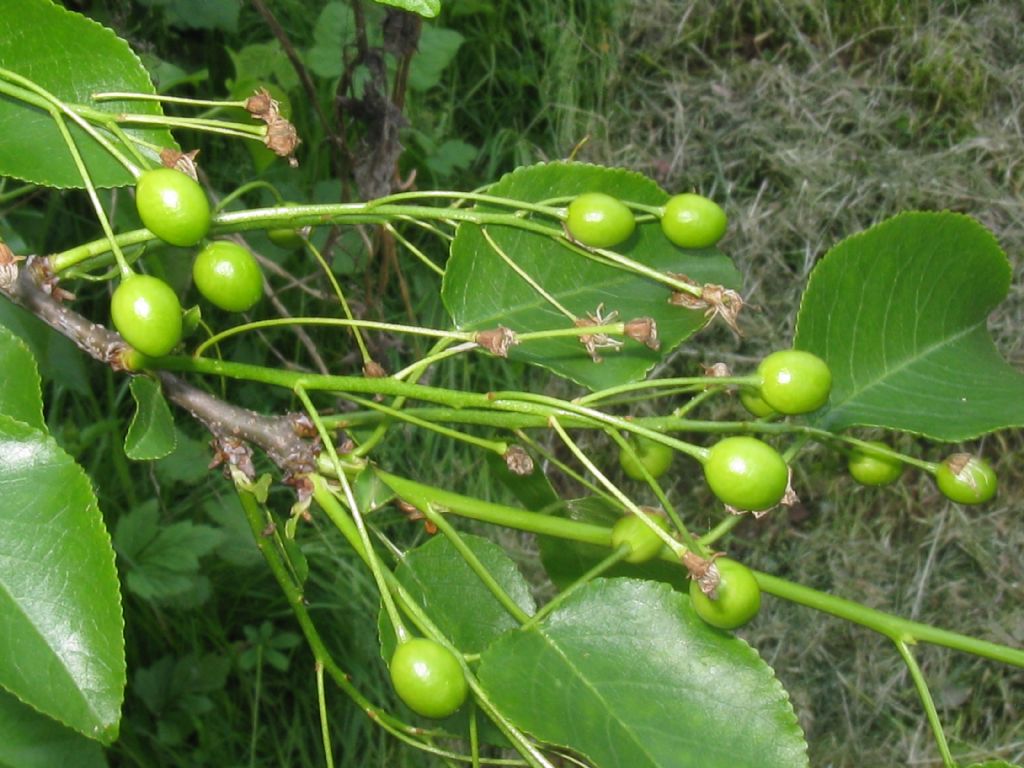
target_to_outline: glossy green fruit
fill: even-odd
[[[114,292],[111,301],[111,314],[113,325],[125,340],[138,351],[150,357],[159,357],[167,354],[180,342],[182,335],[182,313],[180,303],[173,289],[163,281],[149,275],[134,275],[122,281]]]
[[[848,469],[853,478],[860,484],[870,486],[884,486],[895,482],[902,475],[904,468],[903,462],[869,450],[855,447],[851,452],[848,461]],[[889,448],[885,444],[877,441],[870,441],[869,445],[884,449]]]
[[[305,241],[296,228],[282,227],[267,230],[267,237],[277,246],[287,250],[296,250],[303,247]],[[287,202],[282,205],[289,208],[294,207],[298,204],[291,202]]]
[[[635,563],[646,562],[656,557],[662,550],[665,545],[661,538],[638,516],[630,514],[616,521],[611,532],[611,540],[613,548],[618,548],[624,544],[630,547],[630,554],[625,557],[626,562]],[[658,515],[648,515],[660,528],[667,530],[667,525],[663,518]]]
[[[256,260],[246,248],[229,241],[215,241],[203,248],[196,257],[193,267],[193,279],[197,288],[204,297],[216,306],[227,311],[240,312],[249,310],[262,296],[262,273]]]
[[[158,168],[143,172],[138,179],[136,187],[136,207],[143,224],[156,236],[170,244],[185,247],[198,244],[207,234],[211,223],[211,213],[208,200],[205,193],[198,183],[184,173],[168,168]]]
[[[935,473],[936,482],[940,490],[947,498],[962,504],[980,504],[991,500],[996,494],[998,481],[994,471],[984,459],[964,453],[958,453],[951,456],[940,463]]]
[[[661,228],[666,237],[673,243],[683,248],[696,249],[711,247],[719,241],[726,231],[728,221],[724,210],[710,199],[694,193],[687,193],[674,196],[666,203],[661,218]]]
[[[712,596],[704,595],[697,580],[690,581],[689,591],[692,603],[698,615],[708,624],[723,629],[735,629],[749,622],[759,612],[761,601],[761,590],[752,572],[744,565],[728,558],[718,558],[713,563],[720,573],[721,581]]]
[[[626,475],[635,480],[643,480],[644,476],[640,465],[644,466],[654,479],[658,479],[665,474],[672,462],[675,453],[670,447],[650,439],[641,437],[631,443],[635,454],[620,450],[619,461]]]
[[[391,659],[390,674],[395,690],[404,703],[417,713],[429,718],[440,719],[454,714],[466,700],[468,693],[468,686],[460,664],[454,655],[440,644],[425,638],[414,638],[399,645]]]
[[[812,412],[823,406],[828,400],[832,383],[832,376],[829,367],[822,359],[811,353],[799,350],[790,349],[774,352],[763,359],[757,369],[760,380],[760,395],[767,405],[784,414],[800,414]]]
[[[568,206],[565,225],[573,239],[584,245],[596,248],[612,248],[629,238],[635,230],[635,218],[633,212],[618,199],[603,193],[585,193],[574,199]]]
[[[740,390],[739,398],[741,403],[747,411],[756,417],[761,418],[778,414],[778,412],[764,401],[757,390],[746,388]]]
[[[753,437],[738,436],[725,438],[712,446],[703,466],[705,477],[715,496],[724,503],[738,510],[759,511],[769,509],[781,501],[788,486],[788,467],[779,453],[769,445]]]

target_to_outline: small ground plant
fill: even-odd
[[[313,657],[325,765],[334,765],[327,688],[341,690],[391,737],[448,765],[794,767],[808,764],[806,742],[788,695],[769,665],[734,630],[755,620],[763,600],[784,600],[838,617],[888,638],[905,665],[944,766],[957,766],[914,647],[925,643],[1024,668],[1024,650],[890,614],[750,567],[730,555],[730,534],[741,521],[797,505],[802,491],[792,472],[812,445],[841,454],[856,482],[883,487],[914,471],[931,475],[944,497],[963,505],[983,505],[997,494],[997,477],[981,455],[949,446],[1024,423],[1024,377],[1001,358],[985,322],[1010,289],[1010,264],[992,234],[970,217],[946,212],[905,212],[840,242],[817,265],[802,296],[791,348],[777,350],[749,369],[731,370],[708,348],[700,375],[652,376],[669,354],[713,322],[743,332],[742,275],[718,245],[729,224],[721,205],[692,192],[671,193],[638,172],[570,161],[523,166],[478,190],[401,190],[346,204],[284,201],[269,207],[226,208],[246,192],[245,184],[212,206],[193,153],[182,152],[170,131],[199,130],[262,144],[281,158],[293,159],[300,139],[266,88],[230,102],[159,97],[131,48],[111,31],[45,0],[22,0],[18,14],[0,14],[0,124],[6,127],[0,173],[25,185],[85,191],[103,236],[45,256],[0,246],[0,292],[120,375],[130,377],[134,409],[123,448],[130,460],[154,461],[175,450],[175,412],[201,424],[265,565],[285,597]],[[28,767],[30,749],[52,764],[103,764],[99,746],[117,740],[126,683],[124,624],[113,547],[87,474],[47,431],[37,359],[16,334],[0,326],[0,483],[6,532],[0,547],[0,763]],[[379,608],[345,631],[374,634],[401,707],[386,707],[359,687],[306,598],[309,565],[302,547],[314,526],[335,529],[378,589]],[[358,316],[312,234],[358,227],[384,232],[430,275],[448,320],[432,325],[375,321]],[[482,458],[520,504],[505,504],[430,482],[385,460],[411,431],[430,433]],[[252,338],[315,327],[349,338],[358,362],[315,373],[289,360],[252,362]],[[483,366],[544,369],[573,392],[565,397],[518,388],[487,391],[437,384],[436,372],[466,356]],[[243,244],[254,231],[303,256],[302,288],[328,297],[332,311],[269,317],[264,304],[294,296],[295,286],[265,267]],[[556,593],[541,606],[513,556],[489,539],[466,532],[461,520],[533,534]],[[369,334],[424,341],[428,348],[390,372],[370,353]],[[699,514],[674,502],[660,481],[669,471],[705,485],[717,501]],[[108,189],[132,190],[138,219],[109,219],[104,201]],[[254,628],[247,634],[273,660],[295,642]],[[104,312],[82,305],[72,292],[97,283],[105,287]],[[76,49],[74,67],[55,66],[40,56],[59,42]],[[882,433],[919,435],[921,451],[899,452]],[[233,396],[242,387],[265,394],[263,411],[243,407]],[[728,402],[734,419],[699,420],[700,407]],[[209,117],[208,108],[246,110],[253,119]],[[394,3],[427,16],[438,11],[433,2]],[[426,543],[405,549],[406,530],[427,531]],[[198,298],[168,277],[189,274]],[[195,116],[165,116],[166,103]]]

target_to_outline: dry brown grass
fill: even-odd
[[[623,24],[604,88],[609,95],[602,117],[576,115],[577,127],[595,137],[583,151],[587,159],[630,166],[651,174],[672,190],[697,189],[723,202],[733,221],[724,247],[745,272],[747,298],[763,310],[746,316],[747,339],[738,344],[725,334],[699,337],[700,343],[742,363],[789,342],[801,291],[816,261],[839,239],[904,209],[955,210],[972,215],[994,231],[1014,266],[1012,295],[992,317],[991,330],[1010,362],[1024,369],[1024,128],[1024,7],[1010,0],[979,3],[871,2],[860,4],[767,0],[733,3],[651,1],[634,3]],[[801,458],[802,488],[811,517],[798,525],[782,519],[743,527],[732,547],[755,565],[896,613],[1008,644],[1024,646],[1024,475],[1021,431],[1013,430],[981,440],[981,449],[997,466],[1003,487],[998,501],[981,509],[966,509],[943,501],[927,478],[909,475],[896,490],[860,490],[845,476],[837,458],[822,451]],[[787,684],[808,733],[813,766],[939,765],[936,749],[904,666],[885,640],[857,627],[773,599],[749,636]],[[952,652],[921,647],[919,655],[956,754],[965,764],[987,757],[1024,760],[1024,672]]]

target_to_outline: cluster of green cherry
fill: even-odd
[[[789,468],[783,457],[766,442],[750,436],[733,436],[722,439],[696,456],[703,464],[704,477],[717,498],[736,510],[759,512],[781,503],[789,487]],[[443,645],[426,638],[417,638],[398,645],[390,667],[393,684],[400,697],[412,709],[425,717],[444,718],[458,711],[469,693],[459,659]],[[753,379],[757,384],[740,391],[744,403],[757,416],[799,415],[815,411],[827,403],[832,385],[832,373],[825,362],[809,352],[793,349],[776,351],[762,360]],[[689,592],[695,612],[706,623],[722,630],[734,630],[746,624],[759,612],[762,592],[753,571],[731,558],[711,556],[710,560],[696,559],[700,567],[714,570],[715,577],[710,583],[691,569]],[[994,497],[997,481],[993,470],[983,459],[965,454],[955,454],[937,465],[928,464],[942,493],[953,501],[966,504],[980,504]],[[650,523],[665,531],[668,526],[663,517],[628,514],[619,519],[611,529],[611,544],[630,563],[645,563],[667,552],[663,539]],[[848,467],[855,480],[868,486],[883,486],[895,482],[903,472],[904,462],[881,442],[858,442],[849,454]],[[633,449],[618,454],[625,475],[637,480],[656,479],[668,472],[675,451],[664,443],[643,438],[634,442]]]
[[[724,438],[709,448],[693,448],[693,457],[701,461],[707,484],[718,499],[736,511],[763,512],[781,503],[789,490],[789,465],[777,450],[760,439],[743,435]],[[809,352],[791,349],[774,352],[762,360],[750,386],[741,387],[740,400],[750,413],[759,418],[806,414],[821,408],[829,398],[833,378],[826,362]],[[427,637],[400,641],[389,666],[396,693],[414,711],[429,718],[445,718],[461,708],[469,693],[461,661],[445,646]],[[114,326],[135,349],[151,358],[167,354],[182,340],[182,308],[172,287],[156,277],[135,274],[125,265],[123,279],[112,296],[111,313]],[[144,171],[137,180],[136,205],[143,224],[162,241],[181,247],[197,246],[209,233],[212,217],[208,199],[196,180],[176,169],[161,168]],[[229,241],[213,241],[200,250],[193,265],[193,279],[201,295],[222,310],[237,312],[250,310],[262,296],[263,278],[258,264],[248,249]],[[745,565],[725,557],[705,561],[716,577],[711,581],[691,578],[690,594],[696,613],[711,626],[729,630],[743,626],[757,614],[762,599],[757,579]],[[564,226],[571,239],[590,248],[611,248],[629,239],[636,227],[634,211],[616,197],[591,191],[575,197],[564,211]],[[715,202],[696,194],[681,194],[649,212],[658,216],[665,236],[679,247],[698,249],[714,246],[726,232],[727,216]],[[959,503],[978,504],[995,495],[996,477],[990,466],[978,457],[956,454],[939,464],[918,463],[931,471],[942,494]],[[612,527],[611,542],[627,562],[640,563],[662,555],[665,541],[651,525],[667,528],[662,518],[625,515]],[[878,487],[895,482],[903,473],[904,461],[882,443],[857,441],[849,456],[848,469],[857,482]],[[669,469],[675,450],[662,442],[641,438],[619,456],[624,472],[633,479],[657,479]],[[268,229],[270,240],[289,249],[302,243],[295,229]]]
[[[143,354],[152,357],[167,355],[180,341],[183,334],[183,313],[177,294],[166,282],[154,276],[134,273],[125,266],[125,275],[113,294],[111,301],[111,317],[114,326],[130,345]],[[168,244],[183,247],[197,246],[209,232],[212,216],[208,199],[200,185],[187,174],[171,168],[157,168],[141,172],[136,184],[136,207],[143,224],[155,235]],[[246,248],[233,242],[220,240],[208,243],[198,253],[193,264],[192,277],[199,293],[213,305],[230,312],[244,312],[252,308],[262,295],[263,277],[258,262]],[[267,231],[273,241],[292,245],[297,235],[292,229]]]
[[[781,503],[789,487],[789,469],[783,457],[766,442],[750,436],[725,437],[696,457],[702,461],[705,478],[715,496],[734,510],[758,512],[767,510]],[[755,378],[758,386],[741,389],[741,402],[757,417],[806,414],[821,408],[828,400],[833,380],[826,362],[809,352],[791,349],[774,352],[760,361]],[[760,608],[760,588],[752,572],[742,564],[724,557],[713,560],[721,580],[708,594],[699,579],[690,581],[690,593],[696,613],[712,626],[733,630],[749,622]],[[918,462],[933,474],[938,488],[949,500],[964,504],[981,504],[994,497],[998,482],[992,467],[980,457],[958,453],[937,464]],[[884,486],[895,482],[902,475],[905,463],[896,453],[879,441],[858,441],[849,453],[847,466],[854,480],[867,486]],[[636,440],[632,450],[618,454],[625,475],[637,480],[657,479],[667,472],[674,456],[673,449],[661,442],[645,439]],[[612,546],[629,546],[628,562],[644,562],[662,554],[663,541],[648,524],[633,514],[620,519],[612,529]]]
[[[575,197],[566,208],[564,226],[574,241],[593,248],[612,248],[626,241],[635,232],[636,218],[633,210],[617,198],[601,192],[587,192]],[[708,248],[716,244],[724,235],[727,225],[727,215],[717,203],[696,193],[686,193],[673,196],[663,207],[650,210],[658,215],[663,233],[675,245],[690,249]]]

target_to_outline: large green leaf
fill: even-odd
[[[629,339],[619,351],[602,350],[603,362],[595,363],[576,336],[530,342],[511,348],[508,357],[543,366],[593,389],[640,379],[661,357],[706,324],[705,313],[668,304],[672,291],[660,283],[582,256],[546,236],[514,227],[486,225],[487,232],[529,277],[577,317],[586,318],[603,305],[603,313],[617,312],[621,321],[650,316],[656,321],[663,348],[658,352]],[[571,322],[506,263],[487,241],[479,225],[464,223],[459,226],[445,274],[442,295],[449,312],[460,329],[488,329],[503,325],[518,333],[573,326]],[[657,206],[665,203],[669,196],[654,181],[633,172],[578,163],[560,162],[524,167],[500,179],[487,193],[514,199],[534,202],[592,191],[604,192],[635,203]],[[615,250],[658,271],[684,274],[695,280],[737,288],[741,278],[730,260],[715,249],[696,251],[680,249],[666,240],[656,220],[639,224],[634,235]],[[499,211],[494,206],[479,206],[476,210]]]
[[[687,597],[661,584],[631,579],[600,579],[583,587],[534,629],[509,632],[483,653],[478,679],[500,709],[519,726],[545,742],[566,746],[590,759],[597,768],[799,768],[808,765],[805,742],[788,697],[771,670],[743,640],[705,625],[694,613]]]
[[[1003,427],[1024,425],[1024,377],[1004,362],[986,329],[987,316],[1007,295],[1011,273],[1007,259],[989,231],[967,216],[950,213],[913,212],[896,216],[833,247],[813,272],[800,307],[795,345],[823,357],[833,370],[833,390],[827,407],[813,418],[818,425],[834,431],[853,426],[876,426],[907,431],[946,441],[965,440]]]
[[[90,737],[107,743],[116,737],[126,676],[120,596],[111,545],[91,485],[83,470],[42,431],[0,415],[0,535],[0,684],[32,707]]]
[[[444,535],[437,535],[422,545],[408,552],[396,570],[396,576],[417,603],[426,610],[440,630],[464,653],[479,653],[504,632],[519,625],[497,600]],[[534,613],[535,607],[529,586],[514,563],[500,546],[484,538],[462,533],[462,539],[490,573],[527,615]],[[381,632],[385,657],[389,659],[394,646],[393,634],[389,631]]]
[[[107,763],[101,747],[30,708],[0,688],[0,765],[4,768],[50,768],[63,765],[79,768],[103,768]]]
[[[130,383],[131,392],[136,405],[136,409],[125,438],[125,453],[129,458],[139,461],[160,459],[170,455],[176,447],[176,435],[173,418],[166,401],[162,395],[159,383],[154,379],[144,376],[135,376]]]
[[[113,114],[131,112],[158,116],[163,114],[158,103],[116,101],[91,104],[91,94],[104,91],[154,92],[148,73],[126,43],[107,28],[47,0],[0,0],[0,66],[27,78],[67,103],[87,105]],[[67,146],[49,113],[18,99],[0,94],[0,174],[54,187],[83,187],[82,180]],[[97,142],[70,121],[68,125],[96,185],[106,187],[132,184],[132,176]],[[166,129],[127,127],[127,133],[149,143],[164,147],[177,146]]]
[[[42,400],[40,379],[34,356],[25,343],[6,327],[0,325],[0,370],[4,370],[4,382],[0,389],[0,414],[4,414],[38,429],[46,431],[42,408]]]

